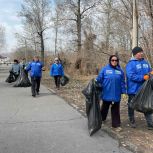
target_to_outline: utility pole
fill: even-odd
[[[57,3],[57,6],[55,7],[57,7],[55,11],[56,11],[56,17],[54,22],[55,30],[55,51],[54,52],[56,57],[58,50],[57,51],[58,41],[58,36],[59,22],[59,17],[60,9]]]
[[[132,48],[136,47],[137,45],[138,47],[138,15],[137,4],[137,0],[133,0],[133,22],[132,37]]]
[[[55,30],[55,57],[57,53],[57,46],[58,34],[58,27],[57,26],[59,25],[56,25]]]
[[[27,42],[25,38],[25,59],[27,63]]]

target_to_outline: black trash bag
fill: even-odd
[[[90,136],[94,134],[96,132],[101,128],[102,120],[100,109],[99,99],[101,92],[97,87],[97,85],[95,85],[95,83],[94,79],[92,79],[87,86],[82,92],[85,96],[86,98],[86,112],[88,120],[88,128]]]
[[[28,75],[27,71],[22,68],[20,70],[20,74],[14,85],[14,87],[30,87],[31,85],[31,83],[28,77]]]
[[[93,95],[93,88],[95,88],[96,92],[99,96],[100,97],[102,92],[102,88],[101,84],[96,81],[94,80],[96,79],[92,79],[88,84],[82,91],[82,92],[86,98],[91,98]]]
[[[5,81],[6,82],[11,83],[16,81],[16,79],[13,73],[13,72],[10,71],[10,73],[8,77]]]
[[[82,91],[82,92],[87,99],[88,99],[92,98],[93,94],[93,88],[94,84],[93,81],[95,80],[91,80],[88,84]]]
[[[63,75],[60,81],[60,83],[63,87],[64,86],[69,82],[69,80],[68,76],[64,75],[64,77]]]
[[[153,113],[153,79],[152,76],[149,80],[145,81],[141,88],[132,100],[129,106],[133,109],[140,112],[145,113]]]

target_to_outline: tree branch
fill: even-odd
[[[96,3],[93,4],[93,5],[87,8],[82,11],[81,16],[87,11],[92,8],[96,6],[95,5]]]

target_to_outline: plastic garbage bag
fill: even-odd
[[[10,83],[15,82],[16,79],[13,73],[13,72],[10,71],[10,73],[8,77],[5,82],[6,82]]]
[[[88,120],[88,128],[90,136],[96,132],[101,128],[102,120],[100,109],[99,98],[100,97],[99,94],[101,94],[101,91],[97,88],[96,87],[94,79],[92,79],[87,86],[82,92],[85,96],[86,98],[86,112]]]
[[[153,78],[152,76],[149,80],[145,81],[141,88],[132,100],[130,104],[130,107],[140,112],[146,113],[147,112],[153,113]]]
[[[60,83],[63,87],[64,86],[69,82],[69,77],[65,75],[63,76],[62,77],[60,81]]]
[[[14,85],[14,87],[30,87],[31,85],[31,83],[28,77],[28,75],[27,71],[22,68],[20,70],[20,74]]]
[[[99,98],[102,93],[102,89],[101,84],[96,81],[94,80],[96,79],[92,79],[88,84],[82,91],[82,92],[86,98],[91,98],[93,96],[93,92],[96,91],[96,92],[99,96]],[[93,90],[94,87],[95,90]]]

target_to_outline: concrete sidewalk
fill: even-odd
[[[8,74],[7,69],[0,67],[0,153],[131,153],[123,148],[119,148],[117,141],[113,139],[103,132],[101,130],[91,137],[89,136],[87,128],[87,120],[79,113],[74,109],[68,105],[65,101],[49,91],[43,86],[41,86],[40,95],[35,98],[31,96],[31,88],[18,88],[12,87],[12,84],[5,83],[5,80]]]

